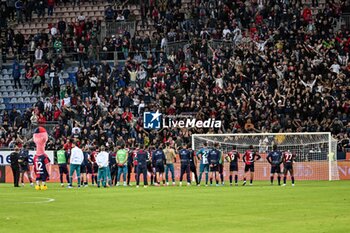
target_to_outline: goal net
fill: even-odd
[[[237,150],[241,155],[248,149],[250,145],[253,145],[255,150],[263,157],[255,163],[255,172],[254,177],[258,180],[268,180],[270,175],[270,166],[266,159],[267,155],[272,149],[273,145],[277,145],[279,150],[284,151],[288,151],[295,153],[296,157],[294,165],[294,177],[299,180],[339,180],[339,176],[336,158],[337,146],[337,141],[333,139],[330,133],[269,133],[265,134],[196,134],[192,135],[192,149],[196,151],[202,147],[205,141],[210,148],[216,143],[220,143],[220,148],[225,154],[232,150],[233,146],[237,146]],[[241,157],[239,164],[239,175],[241,179],[244,172],[244,165]],[[225,160],[225,178],[228,178],[228,164]]]

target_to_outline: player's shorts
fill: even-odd
[[[90,163],[88,163],[86,167],[87,171],[87,174],[92,174],[92,164]]]
[[[224,165],[223,164],[219,164],[218,166],[218,170],[220,174],[222,174],[224,169]]]
[[[36,175],[36,181],[47,181],[49,177],[47,173],[43,173],[45,174],[40,174]]]
[[[284,165],[284,172],[291,171],[293,170],[293,165],[289,163],[288,163]]]
[[[281,169],[280,165],[272,165],[271,168],[271,174],[277,173],[280,174],[281,173]]]
[[[21,172],[25,172],[30,171],[29,166],[30,165],[20,165],[20,170]]]
[[[151,173],[153,173],[153,169],[152,164],[148,163],[147,166],[147,171]]]
[[[80,170],[81,173],[86,173],[87,171],[87,166],[85,165],[81,165]]]
[[[112,176],[119,174],[117,173],[118,171],[118,167],[116,166],[110,166],[110,172]]]
[[[137,169],[138,165],[134,165],[134,173],[137,174]]]
[[[95,163],[94,162],[93,169],[94,174],[97,174],[98,172],[98,165]]]
[[[200,164],[200,173],[207,172],[209,171],[209,164]]]
[[[218,172],[219,170],[219,165],[215,164],[213,164],[212,168],[210,165],[209,167],[209,171],[212,172]]]
[[[67,164],[59,164],[59,173],[62,174],[68,174],[68,168]]]
[[[191,163],[190,166],[190,170],[191,172],[196,173],[197,171],[195,170],[197,170],[195,165]]]
[[[156,164],[155,168],[156,172],[163,173],[164,173],[165,167],[164,169],[164,164]]]
[[[246,164],[245,167],[244,171],[246,172],[251,171],[249,172],[254,172],[255,168],[254,170],[254,164],[249,164],[251,165]]]
[[[230,172],[237,171],[238,171],[238,164],[236,163],[230,163],[230,169],[229,167],[230,171]]]

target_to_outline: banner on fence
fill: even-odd
[[[311,162],[298,162],[294,164],[294,175],[296,180],[328,180],[328,161],[313,161]],[[255,180],[264,180],[268,181],[270,176],[270,165],[264,162],[259,162],[255,164],[255,172],[254,176]],[[339,174],[341,180],[350,179],[350,161],[342,161],[338,163]],[[52,165],[50,169],[50,182],[60,182],[59,168],[58,165]],[[5,175],[7,183],[13,182],[13,177],[10,166],[6,166],[6,175]],[[244,169],[244,165],[241,161],[239,164],[239,180],[243,180]],[[178,182],[180,175],[180,164],[176,162],[175,167],[175,178]],[[226,181],[229,177],[229,164],[225,164],[224,175]],[[131,181],[134,182],[135,180],[134,175],[131,175]],[[31,167],[31,172],[33,173],[32,165]],[[169,174],[169,179],[171,179],[171,174]],[[91,177],[89,177],[89,182],[91,182]],[[74,179],[76,183],[76,178],[74,178]],[[27,180],[27,177],[24,178]],[[183,178],[186,180],[186,177]],[[150,173],[149,176],[150,179]]]
[[[3,165],[9,165],[11,163],[10,156],[10,154],[14,151],[0,151],[0,166]],[[46,153],[48,156],[52,165],[54,162],[54,151],[46,151]],[[35,153],[35,151],[29,151],[29,163],[32,164]]]

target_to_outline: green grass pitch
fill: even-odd
[[[49,189],[45,191],[37,191],[27,185],[22,188],[15,189],[9,184],[0,184],[0,233],[23,232],[90,232],[94,233],[101,232],[169,233],[167,232],[195,233],[270,232],[294,232],[298,233],[323,232],[350,233],[350,181],[298,181],[295,187],[291,187],[289,182],[287,187],[271,186],[266,182],[255,182],[254,186],[222,187],[186,186],[178,187],[152,187],[135,189],[135,187],[115,187],[106,189],[93,187],[74,189],[61,188],[58,184],[48,184]]]

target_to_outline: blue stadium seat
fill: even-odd
[[[12,99],[8,98],[3,98],[5,104],[11,103],[10,102],[10,100]]]
[[[9,110],[13,108],[13,105],[11,104],[6,104],[6,109]]]

